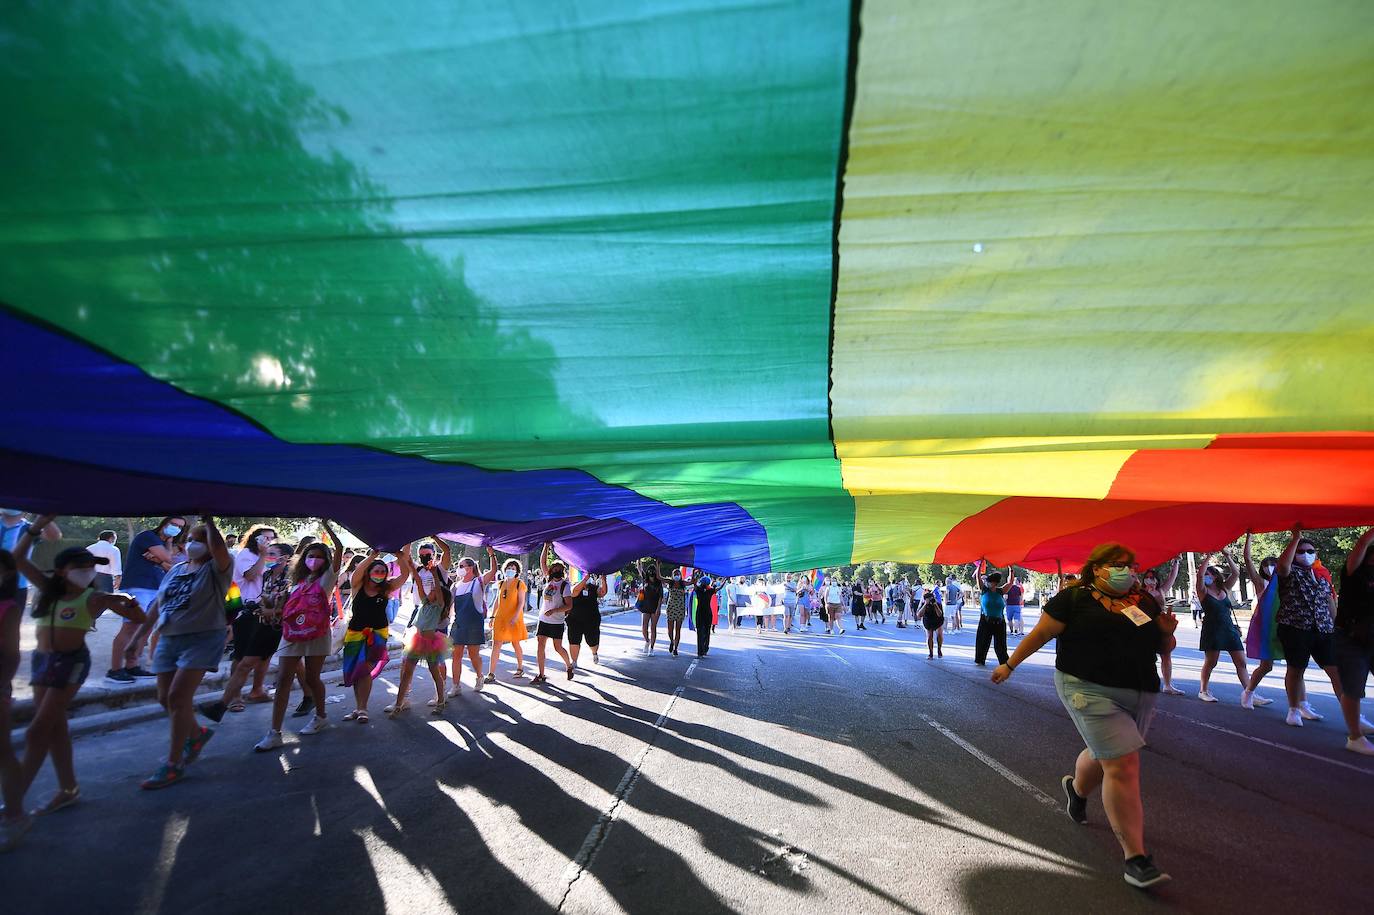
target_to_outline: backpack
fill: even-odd
[[[329,633],[329,613],[326,597],[317,579],[298,587],[290,594],[283,608],[282,621],[283,638],[289,642],[306,642]]]

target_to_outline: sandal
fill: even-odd
[[[364,710],[357,710],[355,713],[355,720],[360,724],[367,724],[369,721],[368,711]]]
[[[568,680],[574,680],[575,666],[570,664],[566,669],[566,675]]]
[[[513,673],[513,677],[518,678],[522,678],[526,676],[526,672],[523,667],[518,667]]]
[[[496,677],[494,673],[488,673],[483,679],[483,683],[491,684],[496,682]]]
[[[41,816],[54,813],[71,806],[79,800],[80,794],[80,789],[78,785],[72,789],[59,789],[45,806],[30,811],[30,816]]]
[[[246,711],[246,705],[242,699],[236,699],[227,707],[227,711],[233,713],[241,713]]]
[[[400,714],[410,710],[410,703],[406,701],[399,704],[388,705],[383,711],[390,717],[395,717]]]
[[[534,684],[547,683],[547,676],[540,674],[533,677],[530,681],[532,685]]]
[[[434,704],[430,714],[437,715],[442,715],[446,708],[446,701],[442,701]]]
[[[359,709],[355,709],[355,710],[343,716],[343,721],[351,721],[356,720],[360,715],[365,714]]]

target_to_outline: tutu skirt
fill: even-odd
[[[441,630],[426,631],[422,630],[414,630],[408,639],[404,653],[405,658],[418,660],[427,663],[438,663],[448,659],[451,655],[451,642],[447,634]]]
[[[350,687],[362,676],[367,675],[371,679],[375,679],[385,667],[389,660],[387,645],[389,633],[385,628],[378,630],[368,628],[358,631],[346,629],[342,653],[343,684]]]

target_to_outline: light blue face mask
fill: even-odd
[[[1106,569],[1106,579],[1104,583],[1105,589],[1116,595],[1126,594],[1131,588],[1134,582],[1134,572],[1128,568],[1113,567]]]
[[[1203,576],[1203,583],[1209,586],[1213,585],[1215,581],[1214,576],[1209,574]]]

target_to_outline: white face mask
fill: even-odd
[[[94,568],[83,568],[69,571],[64,574],[67,580],[78,587],[83,588],[89,587],[94,580],[97,573]]]
[[[185,549],[188,559],[194,561],[205,557],[208,552],[208,545],[199,541],[190,541],[185,544]]]
[[[1294,561],[1300,565],[1305,566],[1311,566],[1314,562],[1316,557],[1314,552],[1307,552],[1300,550],[1295,553]]]
[[[505,580],[512,581],[518,578],[519,573],[513,569],[507,569],[504,573]]]

